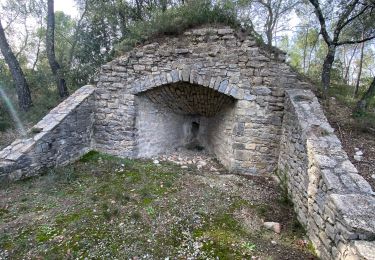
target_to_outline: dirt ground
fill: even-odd
[[[48,171],[43,176],[4,186],[0,188],[0,259],[316,259],[301,227],[295,217],[291,205],[286,202],[276,183],[269,177],[248,177],[228,174],[227,172],[210,170],[214,165],[199,168],[196,163],[183,167],[175,163],[164,161],[157,162],[149,161],[127,160],[92,152],[75,163],[62,168]],[[263,221],[279,222],[282,226],[280,235],[264,227]]]

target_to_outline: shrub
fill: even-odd
[[[178,35],[190,28],[205,24],[222,24],[229,25],[233,27],[238,27],[239,23],[236,17],[235,4],[231,1],[225,1],[211,5],[211,1],[201,0],[197,0],[177,7],[173,7],[163,12],[159,10],[155,11],[149,20],[136,22],[131,27],[130,25],[128,34],[124,36],[124,40],[115,47],[116,56],[130,50],[138,44],[140,44],[151,38],[163,35]]]

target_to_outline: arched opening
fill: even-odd
[[[166,153],[182,148],[198,151],[204,150],[215,155],[221,160],[223,164],[229,167],[232,156],[232,136],[234,120],[234,109],[235,99],[210,88],[188,83],[181,82],[177,83],[164,85],[137,94],[136,101],[137,157],[151,157],[159,154]]]

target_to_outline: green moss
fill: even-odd
[[[16,254],[14,258],[23,258],[20,256],[22,256],[21,252],[27,251],[30,247],[30,239],[32,238],[33,232],[33,228],[31,227],[24,227],[15,234],[13,236],[5,234],[1,236],[0,237],[0,248],[4,247],[3,246],[9,250],[13,250]],[[19,257],[16,256],[19,255]]]
[[[312,254],[317,257],[318,256],[315,248],[311,241],[308,241],[307,246],[306,246],[308,251]]]
[[[89,209],[83,209],[76,212],[71,213],[63,215],[61,214],[56,216],[55,221],[57,225],[61,225],[65,226],[73,222],[75,222],[79,220],[85,216],[87,216],[90,211]]]
[[[149,197],[146,197],[142,199],[142,205],[146,206],[152,203],[153,202],[153,198]]]
[[[252,206],[247,200],[243,199],[240,197],[237,197],[233,198],[233,201],[229,209],[230,212],[234,212],[234,211],[239,209],[243,207],[247,207]]]
[[[142,179],[142,177],[140,173],[139,172],[135,172],[131,171],[132,172],[126,172],[124,173],[126,177],[126,182],[133,184],[139,183]]]
[[[230,245],[237,242],[231,235],[231,234],[225,231],[221,230],[210,231],[204,234],[209,237],[210,241],[203,244],[202,250],[210,255],[216,256],[219,259],[232,259],[236,258],[236,252],[232,246]]]
[[[49,240],[55,236],[59,233],[55,226],[43,225],[38,228],[37,227],[36,235],[35,237],[37,242],[44,242]]]
[[[239,222],[234,218],[232,212],[222,212],[210,217],[206,217],[206,224],[201,228],[197,229],[193,231],[193,237],[197,238],[202,237],[206,238],[204,243],[202,249],[206,254],[217,257],[220,259],[235,259],[243,257],[244,250],[241,246],[243,237],[246,237],[246,233],[243,229]],[[247,202],[240,200],[236,200],[230,208],[233,210],[245,204]]]
[[[212,225],[216,227],[220,227],[221,229],[232,230],[237,230],[241,229],[237,220],[234,218],[232,213],[228,213],[227,212],[214,216],[213,220]]]
[[[265,205],[253,205],[239,196],[229,195],[215,189],[206,189],[207,185],[199,181],[190,185],[196,185],[205,193],[201,193],[204,204],[198,204],[180,196],[186,192],[176,193],[184,186],[177,180],[181,177],[191,178],[183,174],[179,166],[167,163],[156,166],[150,161],[128,160],[96,153],[87,162],[77,162],[68,166],[77,178],[69,183],[60,179],[48,179],[48,175],[21,183],[17,186],[24,195],[17,200],[18,206],[7,208],[15,218],[22,216],[20,209],[22,205],[28,205],[27,210],[45,218],[38,218],[39,225],[27,226],[29,222],[20,224],[23,228],[11,230],[10,236],[0,234],[0,247],[10,249],[11,258],[22,258],[32,249],[35,256],[44,259],[75,258],[114,258],[121,259],[130,257],[121,254],[130,252],[123,248],[133,246],[140,254],[149,253],[148,248],[152,249],[152,257],[159,259],[166,255],[175,256],[181,248],[185,246],[186,238],[183,232],[189,232],[195,241],[203,243],[203,253],[207,258],[234,259],[248,258],[254,253],[262,250],[261,244],[255,239],[259,238],[269,242],[269,238],[260,233],[250,234],[234,216],[235,212],[245,207],[251,207],[258,215],[270,215],[277,211]],[[171,215],[171,225],[162,226],[156,233],[154,227],[157,217],[164,218]],[[295,233],[284,232],[290,246]],[[207,206],[213,196],[215,202],[222,199],[226,202]],[[181,215],[180,199],[185,203],[189,203]],[[23,197],[30,198],[32,193],[33,200],[24,200]],[[257,241],[255,249],[252,241]],[[152,239],[152,248],[148,241]]]
[[[91,151],[82,156],[79,160],[80,162],[84,162],[97,161],[100,155],[100,153],[96,151]]]
[[[10,250],[14,247],[14,243],[13,245],[11,238],[9,234],[4,234],[4,233],[0,235],[0,248],[1,248],[5,250]]]
[[[0,217],[2,218],[9,213],[9,210],[4,208],[0,208]]]

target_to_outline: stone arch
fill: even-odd
[[[136,140],[134,151],[134,157],[152,157],[159,154],[168,153],[181,148],[192,150],[205,150],[213,154],[226,166],[230,169],[233,160],[232,137],[236,100],[232,95],[225,93],[225,88],[210,88],[209,81],[213,77],[207,78],[205,86],[202,81],[194,80],[183,80],[176,77],[174,82],[172,76],[168,80],[166,75],[165,80],[156,81],[155,84],[144,84],[145,87],[136,89],[135,94],[135,126],[134,131]],[[182,71],[179,75],[184,75]]]
[[[216,151],[225,166],[236,171],[254,174],[272,172],[277,165],[280,133],[283,114],[285,89],[302,83],[284,62],[285,56],[280,53],[270,53],[259,47],[253,37],[240,38],[231,28],[203,28],[190,30],[179,36],[160,39],[152,43],[138,47],[102,67],[97,84],[96,97],[96,108],[93,139],[93,146],[96,150],[126,157],[139,157],[140,138],[138,129],[139,115],[137,104],[142,93],[167,85],[184,83],[215,91],[236,100],[228,113],[217,120],[221,122],[218,128],[224,135],[218,135]],[[219,150],[228,151],[220,156]],[[163,129],[168,129],[166,124]]]
[[[130,93],[137,94],[158,87],[165,85],[170,84],[181,82],[188,83],[205,87],[210,88],[218,92],[232,97],[236,99],[242,99],[244,95],[245,91],[234,84],[230,82],[230,77],[212,76],[214,74],[210,71],[205,71],[205,74],[199,73],[199,69],[190,68],[192,67],[184,64],[183,69],[178,69],[172,70],[168,72],[162,72],[156,75],[152,74],[134,81],[130,86]]]

